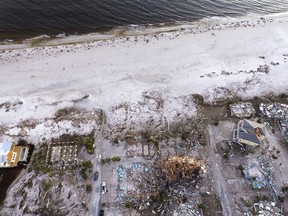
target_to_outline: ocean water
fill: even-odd
[[[12,0],[1,0],[0,5],[0,40],[9,39],[20,39],[33,37],[45,34],[49,36],[54,36],[60,34],[84,34],[94,32],[104,32],[121,26],[161,24],[170,24],[188,21],[189,22],[209,17],[230,17],[241,16],[249,14],[266,14],[284,12],[288,11],[288,0],[176,0],[80,0]]]

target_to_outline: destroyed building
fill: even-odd
[[[267,118],[276,119],[288,119],[288,105],[284,104],[277,103],[273,103],[265,104],[261,103],[259,106],[260,111],[264,114],[262,115],[269,117]]]
[[[51,165],[62,165],[67,164],[71,162],[76,161],[78,158],[78,146],[77,142],[73,141],[68,141],[70,142],[64,142],[50,143],[52,144],[48,145],[48,149],[46,158],[46,162]]]
[[[198,177],[203,166],[202,162],[187,156],[181,157],[177,156],[173,156],[162,162],[161,165],[162,170],[166,173],[166,176],[169,181],[171,181],[184,178],[189,179],[194,179]]]
[[[282,209],[281,209],[276,206],[276,202],[259,202],[254,204],[253,207],[254,212],[257,213],[258,216],[284,216]]]
[[[230,105],[231,116],[235,116],[239,118],[248,118],[255,114],[256,112],[251,102],[239,102],[241,103],[231,104]]]
[[[288,144],[288,132],[287,134],[288,128],[288,104],[274,103],[265,104],[261,103],[259,106],[259,108],[263,115],[267,117],[272,123],[272,125],[279,125],[279,128],[283,137]],[[275,129],[272,126],[273,130]]]
[[[265,125],[252,121],[245,119],[244,120],[240,120],[237,125],[237,129],[234,130],[233,135],[233,141],[236,142],[243,144],[244,144],[255,147],[261,145],[263,138],[264,140],[265,134]]]

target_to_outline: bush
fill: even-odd
[[[242,175],[245,176],[244,169],[246,168],[244,166],[240,164],[237,168],[238,169],[239,169]]]
[[[101,163],[109,163],[111,160],[111,158],[103,158],[102,160],[101,158]]]
[[[52,186],[52,185],[49,181],[45,181],[42,183],[42,187],[45,192],[47,192]]]
[[[280,93],[279,97],[283,99],[284,98],[286,97],[286,94],[284,93]]]
[[[32,158],[31,165],[30,167],[37,172],[45,174],[47,173],[51,176],[53,176],[53,172],[52,169],[50,169],[46,162],[46,159],[47,145],[45,145],[40,147],[41,150],[36,153],[34,153]]]
[[[181,139],[184,140],[185,140],[189,139],[190,133],[191,132],[185,131],[181,134]]]
[[[288,191],[288,184],[286,184],[282,186],[282,192],[287,193]]]
[[[91,192],[92,190],[92,184],[87,184],[86,186],[86,190],[87,192]]]
[[[80,174],[83,179],[86,180],[88,179],[88,177],[86,173],[87,168],[86,170],[86,168],[83,168],[80,170]]]
[[[88,136],[90,137],[83,138],[80,142],[84,145],[86,149],[89,154],[93,154],[95,153],[94,144],[95,140],[93,135]]]
[[[125,204],[125,208],[132,208],[133,207],[133,203],[129,202],[126,202]]]
[[[165,191],[162,191],[160,194],[161,201],[162,203],[166,203],[168,199],[168,195],[167,194]]]
[[[246,207],[251,207],[252,205],[251,201],[249,200],[245,200],[244,203]]]
[[[112,158],[112,161],[121,161],[121,158],[117,156],[116,156]]]
[[[93,167],[93,165],[91,161],[89,159],[88,161],[84,161],[80,162],[79,166],[85,168],[87,168],[92,169]]]
[[[283,203],[285,198],[284,196],[278,196],[278,200]]]

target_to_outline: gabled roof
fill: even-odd
[[[265,125],[245,119],[244,120],[240,120],[237,127],[235,135],[233,138],[233,140],[249,145],[253,146],[257,146],[261,144],[261,139],[264,134],[265,136]]]
[[[251,133],[253,133],[256,128],[259,128],[260,130],[262,135],[266,134],[264,133],[265,125],[255,122],[245,119],[243,121],[242,128],[248,132]]]
[[[250,143],[254,143],[260,145],[261,143],[260,139],[255,135],[257,134],[251,133],[240,133],[239,136],[240,141],[241,141],[245,143],[245,144]],[[247,142],[247,143],[246,143],[245,142],[245,141]]]

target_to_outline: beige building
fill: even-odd
[[[14,144],[6,143],[0,143],[0,168],[9,168],[18,166],[22,163],[26,163],[28,158],[29,151],[29,147],[25,146],[18,146]]]

